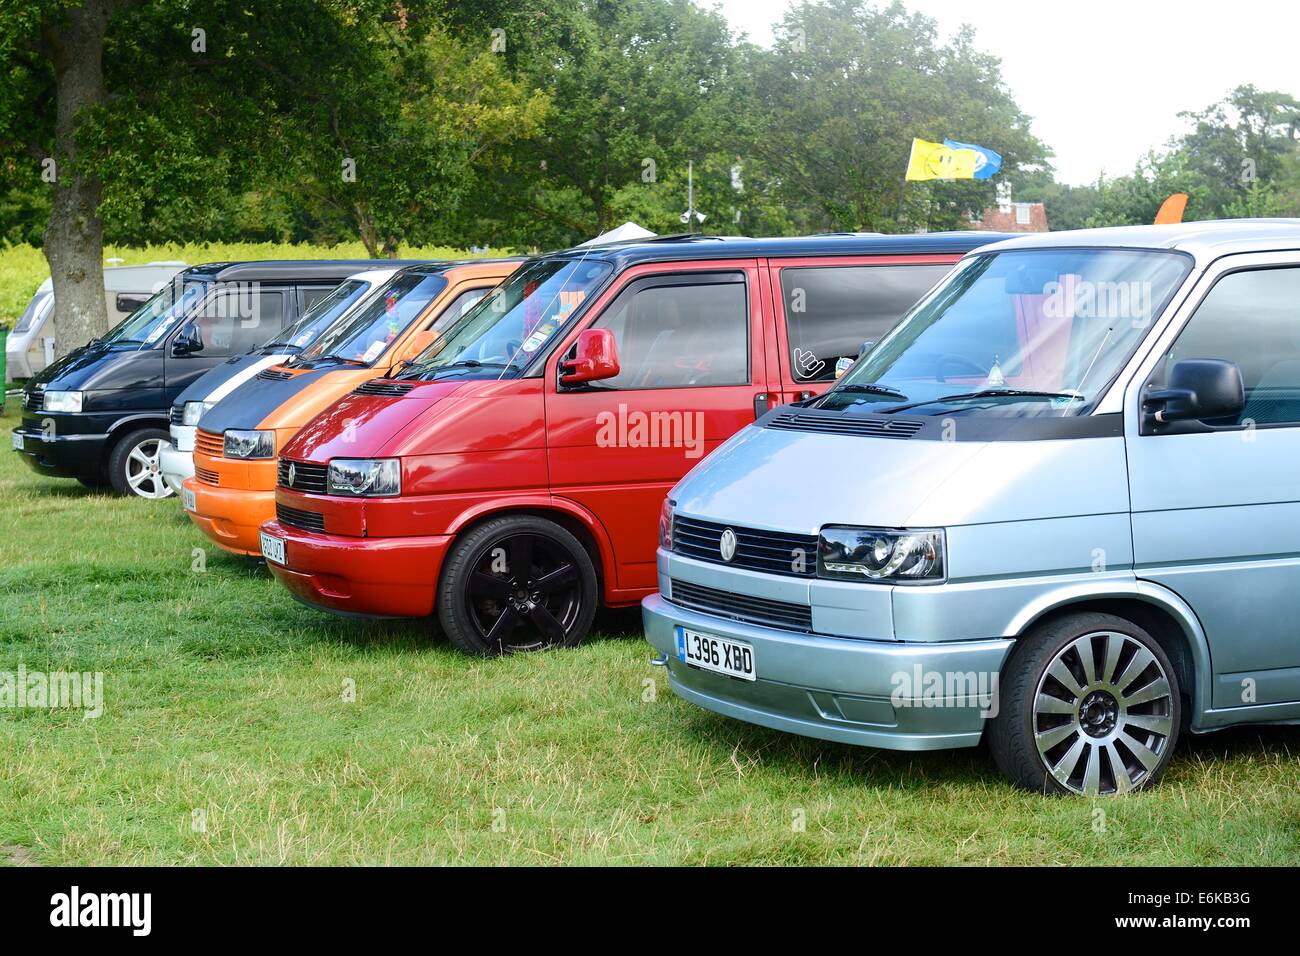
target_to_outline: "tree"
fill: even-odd
[[[948,43],[939,42],[936,22],[894,4],[880,10],[860,0],[836,0],[815,4],[804,1],[787,11],[772,51],[757,57],[757,108],[766,119],[750,146],[794,215],[796,229],[908,231],[920,228],[960,228],[994,199],[992,182],[902,183],[913,136],[936,141],[949,137],[990,147],[1003,155],[1005,170],[1047,161],[1048,151],[1029,133],[1029,120],[1018,108],[1003,84],[997,59],[977,51],[972,31],[965,27]]]

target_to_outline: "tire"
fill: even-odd
[[[445,562],[437,595],[439,623],[452,644],[469,655],[488,656],[579,645],[590,628],[598,598],[597,580],[592,560],[576,537],[556,523],[541,517],[518,515],[492,519],[468,532],[454,544]],[[516,567],[526,567],[526,574],[516,575]]]
[[[1001,675],[998,713],[990,722],[988,742],[996,764],[1016,785],[1035,792],[1095,796],[1122,794],[1154,785],[1164,772],[1174,752],[1182,722],[1181,691],[1175,669],[1163,649],[1146,630],[1116,615],[1089,612],[1069,615],[1041,625],[1017,641]]]
[[[118,495],[157,499],[169,497],[174,493],[166,484],[158,467],[158,456],[162,444],[171,440],[168,432],[158,428],[143,428],[125,434],[114,446],[108,461],[108,481]]]

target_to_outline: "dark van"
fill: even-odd
[[[110,332],[56,361],[31,380],[24,389],[22,425],[13,433],[13,447],[36,472],[50,476],[74,478],[90,487],[109,487],[119,494],[161,499],[172,494],[159,472],[159,452],[168,439],[168,413],[171,403],[187,386],[217,364],[265,344],[350,275],[374,265],[373,260],[310,260],[213,263],[186,269]]]

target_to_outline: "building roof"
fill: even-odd
[[[575,248],[556,254],[569,257],[608,261],[619,269],[645,262],[766,257],[775,258],[850,255],[892,255],[963,254],[981,246],[1006,238],[1005,234],[971,231],[910,235],[890,235],[874,233],[838,233],[804,237],[759,238],[710,236],[672,236],[649,240],[638,240],[597,247]]]
[[[992,248],[999,250],[1057,247],[1107,247],[1181,250],[1192,254],[1200,264],[1224,255],[1263,251],[1300,249],[1300,219],[1240,219],[1236,220],[1216,220],[1165,225],[1151,225],[1112,227],[1020,236],[999,243]]]

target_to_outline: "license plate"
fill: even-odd
[[[183,487],[182,491],[183,507],[188,511],[192,512],[197,511],[196,494],[193,489]]]
[[[262,554],[269,561],[273,561],[282,565],[286,564],[285,553],[285,540],[259,531]]]
[[[676,630],[678,660],[697,667],[750,681],[756,680],[753,649],[751,645],[718,636],[691,630],[678,626]]]
[[[17,432],[12,433],[12,445],[14,450],[23,451],[24,449],[24,443],[23,436]]]

